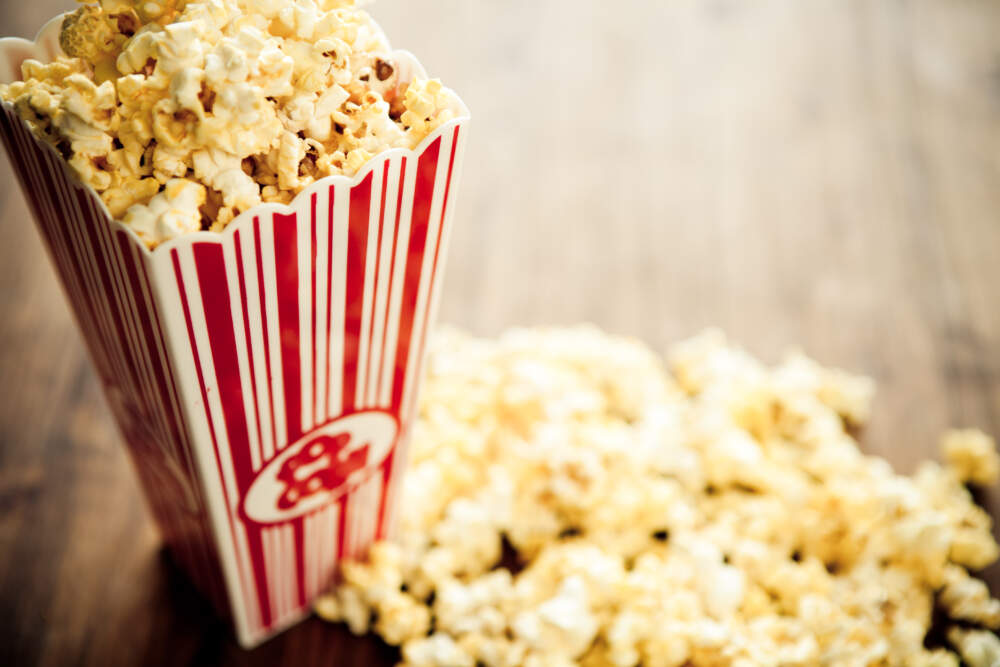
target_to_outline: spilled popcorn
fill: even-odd
[[[989,565],[999,557],[988,514],[975,505],[963,483],[994,484],[1000,474],[1000,461],[993,441],[978,431],[952,431],[943,441],[947,465],[925,461],[911,478],[894,473],[886,461],[863,455],[844,424],[865,421],[873,391],[872,381],[827,369],[798,354],[769,369],[713,331],[680,344],[669,355],[670,374],[654,354],[637,342],[578,328],[511,331],[493,343],[446,330],[434,341],[401,504],[398,544],[377,543],[368,562],[345,562],[339,585],[315,604],[322,618],[346,622],[353,633],[374,632],[401,649],[404,664],[416,667],[520,666],[881,665],[983,667],[1000,665],[1000,602],[968,571]],[[945,620],[942,647],[923,646],[936,609]]]
[[[220,230],[238,214],[262,202],[287,202],[317,179],[336,174],[352,175],[375,154],[397,147],[414,148],[425,137],[462,111],[457,98],[437,81],[416,78],[411,58],[394,55],[381,29],[351,0],[101,0],[81,7],[64,20],[59,42],[65,55],[48,64],[28,59],[22,66],[22,81],[0,86],[0,94],[39,135],[59,149],[81,179],[99,193],[113,218],[129,224],[150,247],[190,230]]]

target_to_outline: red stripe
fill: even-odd
[[[265,360],[269,408],[271,417],[271,430],[272,442],[276,452],[278,447],[273,392],[273,385],[269,344],[269,333],[263,271],[261,239],[259,217],[254,217],[254,237],[257,272],[260,311],[262,320],[263,344]]]
[[[312,347],[311,368],[313,411],[313,424],[318,424],[322,411],[318,398],[317,364],[318,336],[318,328],[316,286],[316,268],[318,244],[317,239],[317,193],[312,193],[310,205],[311,225],[311,289],[312,307],[311,312],[312,334]],[[307,605],[307,599],[305,581],[305,550],[304,519],[300,517],[293,522],[293,537],[295,548],[298,601],[299,607]]]
[[[120,230],[116,235],[122,261],[120,278],[123,282],[123,319],[128,318],[135,332],[134,349],[130,350],[135,356],[137,368],[135,383],[143,388],[140,393],[130,398],[142,404],[143,416],[147,424],[156,422],[161,431],[160,437],[169,440],[171,435],[166,424],[162,419],[164,413],[155,407],[155,397],[143,381],[147,376],[148,369],[141,357],[141,353],[149,349],[148,340],[152,333],[148,328],[148,312],[144,323],[139,302],[141,291],[128,234]],[[97,240],[94,236],[94,229],[91,225],[87,230],[96,246]],[[153,385],[153,378],[149,378],[149,384]],[[131,303],[128,296],[132,297]]]
[[[450,192],[451,181],[459,135],[460,126],[456,126],[452,144],[441,215],[431,274],[431,281],[428,292],[427,315],[424,320],[420,341],[422,346],[426,346],[426,334],[431,315],[431,310],[433,303],[439,257],[440,253]],[[391,476],[391,465],[399,450],[398,444],[384,464],[383,473],[383,484],[379,508],[378,531],[378,539],[382,539],[385,535],[386,504],[388,499],[389,487],[388,483]],[[415,382],[420,381],[425,354],[421,352],[417,363]]]
[[[159,362],[158,367],[163,369],[167,393],[164,397],[165,404],[169,405],[169,416],[176,439],[176,446],[182,454],[181,460],[191,482],[199,514],[191,520],[195,523],[195,532],[191,536],[203,553],[204,579],[202,589],[222,616],[231,616],[229,600],[221,586],[224,579],[208,520],[206,506],[202,493],[202,481],[193,463],[187,428],[183,412],[177,402],[178,395],[173,370],[167,361],[168,356],[165,347],[165,337],[155,295],[152,290],[146,262],[139,262],[140,277],[149,299],[149,312],[156,335],[154,341]]]
[[[347,253],[347,275],[345,303],[344,358],[342,411],[345,415],[355,408],[355,393],[357,382],[358,358],[363,311],[364,290],[366,273],[366,258],[373,172],[369,172],[363,180],[351,189],[350,200],[349,235]]]
[[[263,461],[263,439],[258,400],[258,394],[251,334],[249,323],[248,304],[249,296],[246,289],[245,274],[240,237],[240,231],[236,230],[234,236],[234,246],[237,263],[239,285],[245,337],[251,386],[253,395],[253,412],[255,419],[255,426],[257,435],[258,445],[261,449],[261,455]]]
[[[51,169],[45,161],[47,151],[36,143],[27,127],[14,115],[9,119],[12,144],[7,149],[13,149],[10,156],[18,155],[20,159],[11,161],[23,169],[14,169],[22,179],[22,188],[29,202],[35,209],[37,226],[48,243],[48,252],[59,276],[62,291],[70,306],[70,310],[90,350],[96,341],[85,327],[82,305],[84,297],[72,265],[65,238],[66,230],[55,210],[56,194],[49,173]],[[102,370],[99,366],[102,383],[106,386],[112,379],[110,367]]]
[[[55,221],[55,231],[65,243],[66,252],[70,263],[69,281],[78,291],[78,298],[71,302],[77,322],[93,358],[108,345],[117,340],[121,349],[116,358],[123,358],[127,366],[122,370],[130,381],[138,374],[131,347],[126,340],[127,333],[124,328],[118,310],[108,307],[115,318],[115,329],[104,336],[99,330],[98,309],[94,299],[101,291],[88,285],[86,267],[89,263],[85,258],[83,252],[87,240],[79,233],[74,234],[74,230],[79,231],[78,221],[71,211],[58,211]],[[69,187],[61,167],[53,161],[57,158],[46,150],[41,152],[49,170],[44,175],[45,188],[53,199],[59,198],[68,203],[72,196],[64,189]]]
[[[159,393],[162,405],[158,408],[154,402],[156,396],[150,396],[150,402],[146,405],[148,421],[158,417],[160,422],[161,436],[168,442],[162,443],[173,450],[179,439],[179,433],[170,430],[170,426],[166,421],[165,397],[167,393],[165,377],[158,358],[149,352],[155,347],[148,307],[143,296],[143,291],[130,241],[126,233],[119,231],[117,237],[124,263],[124,279],[127,279],[135,305],[132,314],[139,337],[139,344],[150,360],[151,382]]]
[[[170,545],[175,557],[200,585],[202,577],[186,531],[182,525],[183,489],[178,489],[172,484],[163,485],[163,475],[173,475],[166,467],[167,449],[176,442],[166,420],[165,410],[156,406],[155,386],[147,387],[143,384],[143,392],[130,394],[126,399],[132,405],[125,410],[138,412],[150,432],[143,434],[126,431],[127,445],[137,468],[151,471],[158,467],[165,468],[147,476],[144,487],[149,504],[153,507],[166,542]],[[142,363],[141,352],[148,352],[153,347],[152,332],[136,262],[128,236],[123,232],[118,232],[117,239],[122,259],[120,264],[116,264],[118,277],[122,285],[122,318],[128,318],[133,324],[136,334],[133,352],[144,375],[155,374],[151,363]],[[88,224],[84,219],[84,227],[101,274],[105,277],[107,260],[97,253],[99,247],[105,251],[114,246],[102,244],[104,237],[95,224]],[[88,207],[89,201],[81,198],[81,192],[75,192],[81,211],[89,211],[93,217],[97,213]],[[108,229],[106,221],[101,221],[102,229]],[[150,450],[156,452],[156,458],[150,458]],[[147,435],[149,440],[139,439],[139,435]],[[124,419],[134,419],[134,415],[125,415]],[[160,391],[165,392],[165,384],[160,384]],[[154,385],[153,377],[149,377],[150,385]]]
[[[313,424],[319,423],[321,411],[318,400],[317,383],[317,353],[318,345],[317,341],[316,292],[317,231],[317,193],[312,193],[311,198],[311,289],[312,307],[311,311],[312,337],[312,363],[311,367],[313,410]]]
[[[415,371],[416,375],[414,379],[414,383],[419,383],[422,377],[423,362],[426,355],[424,351],[427,343],[427,329],[433,314],[432,310],[434,303],[434,294],[437,282],[437,273],[442,241],[445,227],[445,218],[449,200],[451,181],[459,135],[460,126],[456,126],[454,132],[440,221],[432,266],[426,313],[422,327],[420,343],[422,348]]]
[[[301,373],[299,353],[300,332],[299,325],[299,287],[297,219],[295,214],[287,215],[275,213],[273,217],[273,225],[280,345],[285,402],[287,435],[287,443],[293,442],[302,434],[301,401]]]
[[[92,244],[98,271],[98,277],[103,288],[101,293],[110,312],[110,300],[114,293],[108,291],[108,279],[106,274],[109,267],[114,265],[110,259],[113,243],[110,237],[111,221],[94,204],[94,196],[86,196],[83,201],[95,222],[87,230],[91,232]],[[113,349],[114,333],[109,332],[102,337],[103,351],[106,356],[107,373],[112,373],[113,362],[119,361],[121,354]],[[96,239],[93,233],[96,228],[97,232]],[[112,326],[109,322],[105,326]]]
[[[53,197],[50,188],[47,188],[42,176],[39,149],[35,146],[21,120],[4,106],[2,116],[2,124],[4,143],[27,202],[34,213],[37,227],[45,243],[50,259],[60,278],[60,284],[67,301],[71,304],[80,299],[73,287],[72,273],[66,256],[57,237],[54,216],[51,210]],[[79,323],[79,315],[72,308],[71,310]],[[105,383],[110,379],[106,376],[101,379]],[[45,197],[40,196],[44,190],[48,190]]]
[[[213,418],[211,412],[205,381],[203,374],[188,301],[177,250],[172,250],[172,261],[184,312],[190,345],[197,374],[206,415],[213,444],[220,483],[223,489],[223,494],[227,501],[229,496],[222,468],[221,457]],[[261,581],[264,577],[263,568],[260,557],[259,532],[254,530],[256,541],[251,545],[257,547],[252,556],[254,560],[254,574],[257,585],[258,603],[261,614],[262,626],[269,627],[271,623],[271,611],[268,602],[266,584],[262,586]],[[230,529],[231,543],[236,554],[238,570],[243,571],[242,561],[233,523],[231,508],[226,514]],[[243,581],[242,573],[239,580]]]
[[[253,474],[249,450],[249,434],[245,416],[243,396],[229,292],[229,281],[226,270],[222,244],[201,242],[193,244],[192,249],[195,262],[206,324],[218,389],[218,396],[223,408],[225,426],[230,447],[238,486],[242,494],[252,481]]]
[[[116,285],[117,291],[111,290],[105,281],[117,277],[120,269],[114,258],[114,250],[110,240],[106,247],[95,231],[106,228],[107,220],[102,220],[100,224],[86,224],[72,209],[62,212],[58,232],[80,257],[81,267],[90,266],[92,276],[88,281],[83,273],[77,273],[78,286],[88,294],[93,309],[88,328],[82,328],[93,358],[100,371],[102,365],[100,358],[103,353],[108,361],[104,374],[113,379],[115,374],[111,368],[112,362],[116,363],[117,381],[129,396],[139,397],[140,391],[135,379],[138,374],[138,358],[124,321],[127,314],[126,306],[119,304],[113,300],[123,288]],[[67,192],[66,196],[72,201],[75,196],[81,215],[87,210],[85,204],[80,201],[78,192]],[[62,182],[67,191],[72,189],[69,183],[65,181],[65,172],[60,169],[53,172],[55,179]],[[96,258],[92,262],[85,251],[89,248]],[[78,313],[78,321],[85,325],[84,313]]]
[[[402,159],[399,179],[395,222],[392,239],[392,247],[389,257],[389,293],[386,300],[384,321],[386,334],[383,339],[383,349],[380,358],[378,374],[378,395],[381,396],[385,360],[388,355],[387,350],[389,313],[391,304],[392,289],[395,265],[395,257],[397,245],[404,189],[407,159],[404,155]]]
[[[451,150],[450,159],[441,215],[431,275],[431,281],[428,293],[427,315],[423,324],[420,343],[424,346],[426,345],[426,333],[431,314],[439,255],[444,228],[444,224],[449,199],[451,180],[458,141],[458,134],[460,127],[456,126]],[[386,506],[388,498],[392,462],[398,451],[398,444],[383,464],[383,484],[380,496],[378,516],[378,539],[382,539],[385,535]],[[416,381],[420,380],[425,355],[421,353],[418,361]]]
[[[328,200],[328,222],[329,226],[327,252],[328,263],[326,317],[326,346],[328,350],[326,368],[326,398],[329,406],[330,396],[331,361],[329,355],[331,332],[331,312],[332,278],[334,261],[333,252],[335,187],[330,185]]]
[[[228,282],[222,245],[215,243],[195,243],[192,247],[202,299],[206,325],[209,337],[216,377],[219,399],[222,405],[230,455],[233,464],[239,498],[243,497],[253,480],[252,460],[249,449],[250,445],[232,317]],[[270,622],[269,600],[266,589],[266,574],[259,529],[247,525],[247,537],[263,624],[267,626]]]
[[[371,313],[369,328],[369,340],[365,371],[367,379],[367,385],[371,386],[374,382],[377,390],[377,378],[372,377],[371,372],[376,316],[376,311],[381,263],[381,248],[385,211],[386,192],[388,184],[388,176],[390,163],[387,159],[384,165],[381,193],[380,209],[375,256],[375,271]],[[389,296],[387,289],[387,302]]]
[[[22,122],[15,116],[13,117],[4,105],[0,121],[4,144],[25,198],[39,223],[48,218],[47,214],[43,214],[42,204],[39,195],[39,189],[33,181],[39,180],[31,166],[31,155],[26,155],[22,145],[23,138],[14,127]],[[47,228],[42,228],[43,235],[48,239],[49,233]]]
[[[395,223],[393,231],[392,249],[390,255],[389,296],[386,301],[385,314],[386,332],[388,332],[388,326],[395,266],[395,261],[405,185],[407,159],[404,155],[402,159],[398,184],[398,188]],[[386,538],[388,513],[385,500],[389,489],[389,483],[392,477],[392,463],[395,457],[399,440],[397,435],[397,444],[386,458],[382,465],[383,485],[383,494],[382,503],[379,508],[376,539],[380,540]],[[379,391],[379,397],[382,391],[382,382],[385,361],[388,354],[386,347],[388,339],[387,334],[383,341],[383,351],[380,359],[378,375]]]
[[[338,518],[337,551],[337,561],[341,560],[345,558],[347,554],[345,553],[346,545],[347,521],[347,510],[350,493],[346,493],[341,499],[337,501],[339,507]]]
[[[113,355],[108,352],[107,347],[118,332],[109,330],[110,324],[101,315],[98,300],[103,294],[103,290],[91,288],[85,281],[83,274],[70,268],[70,274],[64,287],[68,290],[75,288],[78,293],[76,299],[70,299],[73,313],[102,382],[106,385],[113,381],[112,359],[120,363],[121,354]],[[41,161],[49,162],[47,169],[50,179],[46,188],[46,199],[49,203],[49,223],[52,229],[51,235],[62,247],[63,262],[70,256],[69,247],[79,252],[86,239],[77,241],[73,238],[70,220],[80,220],[71,206],[68,210],[56,210],[55,201],[64,195],[57,188],[60,182],[67,191],[70,186],[65,181],[65,172],[50,149],[40,147],[32,141],[32,156],[37,158],[36,167],[42,169]],[[93,319],[88,321],[86,311],[80,307],[86,303],[85,298],[93,298]],[[91,266],[91,262],[86,259],[86,266]],[[64,196],[72,199],[71,193]],[[126,372],[119,368],[119,374]]]
[[[440,137],[426,148],[418,162],[410,237],[406,261],[404,289],[401,306],[400,330],[397,345],[394,379],[392,406],[396,410],[400,409],[408,360],[410,351],[413,322],[421,276],[422,262],[427,239],[431,206],[441,142]]]
[[[382,540],[386,537],[387,499],[392,468],[392,463],[398,450],[399,437],[397,435],[397,443],[381,465],[381,471],[383,480],[380,504],[378,510],[378,514],[376,527],[376,541]]]
[[[43,210],[39,190],[31,181],[37,178],[32,172],[29,156],[24,155],[16,134],[13,123],[22,123],[15,115],[13,121],[10,113],[4,105],[2,115],[0,115],[0,130],[2,130],[3,141],[23,194],[38,223],[38,228],[46,242],[46,246],[57,269],[62,274],[63,270],[55,259],[50,231],[47,224],[48,216]]]
[[[296,569],[296,578],[298,606],[303,608],[308,602],[305,584],[305,549],[304,518],[300,517],[291,522],[293,529],[293,541],[295,549]]]

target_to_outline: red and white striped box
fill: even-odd
[[[438,304],[466,132],[467,113],[436,130],[414,151],[396,149],[372,159],[355,177],[328,177],[301,193],[290,206],[264,204],[244,213],[221,233],[195,232],[149,250],[129,229],[111,220],[99,196],[78,180],[55,150],[35,137],[7,103],[3,104],[0,133],[78,324],[162,535],[177,561],[220,611],[232,617],[240,644],[250,647],[308,615],[311,600],[329,584],[339,559],[363,556],[370,543],[391,533],[414,413],[427,334]],[[35,41],[0,39],[0,81],[13,81],[24,58],[50,59],[57,52],[59,19],[46,26]]]

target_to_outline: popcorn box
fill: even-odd
[[[55,150],[35,137],[9,104],[3,103],[0,133],[129,451],[150,508],[175,559],[219,610],[232,618],[240,644],[250,647],[308,615],[312,599],[328,586],[340,559],[363,556],[371,543],[391,533],[419,387],[426,339],[439,299],[469,112],[437,129],[414,150],[395,149],[370,160],[355,177],[329,176],[299,194],[290,206],[264,204],[244,212],[221,233],[200,232],[176,238],[150,251],[128,228],[112,220],[97,194],[78,180]],[[58,53],[59,17],[44,27],[35,41],[0,39],[0,81],[14,80],[25,58],[49,59]],[[410,54],[396,52],[420,76],[423,70]]]

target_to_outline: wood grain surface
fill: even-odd
[[[660,347],[714,324],[769,361],[796,344],[823,362],[871,374],[880,382],[874,420],[862,435],[865,449],[910,472],[919,460],[936,455],[938,434],[949,425],[975,426],[1000,434],[1000,3],[989,0],[681,0],[669,2],[381,0],[371,10],[397,43],[419,54],[427,67],[462,93],[474,116],[441,319],[489,335],[513,324],[567,324],[588,321]],[[392,665],[393,652],[313,619],[252,652],[243,652],[164,556],[97,383],[7,162],[0,164],[0,587],[0,665]],[[0,5],[0,33],[29,36],[52,14],[74,5],[68,0],[34,0]],[[1000,590],[1000,568],[985,573],[995,594]],[[1000,492],[981,497],[997,516]]]

